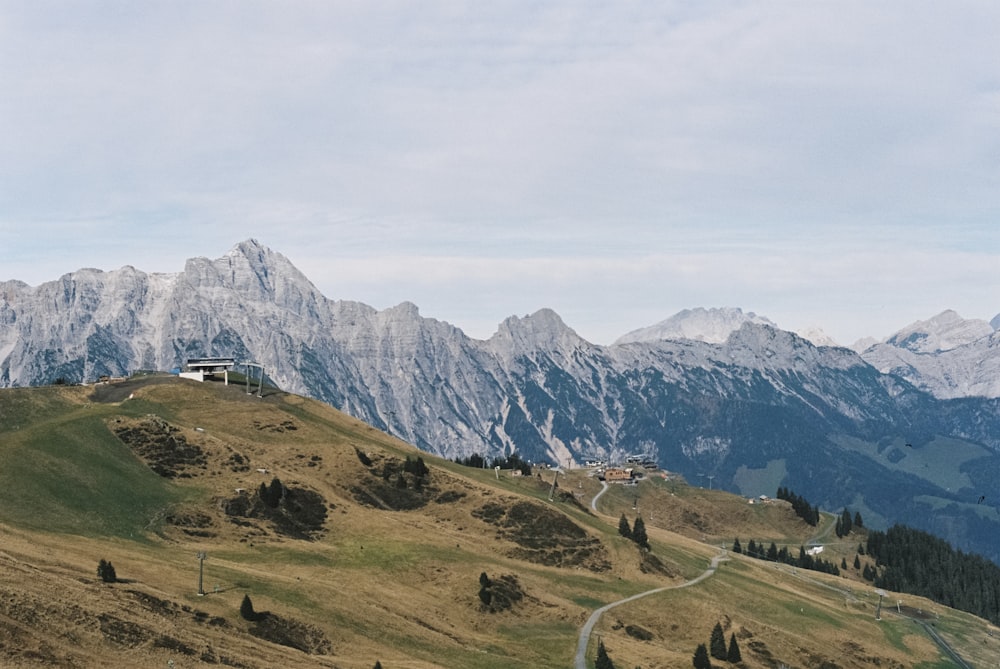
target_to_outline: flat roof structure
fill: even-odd
[[[236,364],[235,358],[215,357],[206,357],[204,358],[189,358],[186,363],[187,371],[180,373],[180,377],[204,382],[206,376],[213,376],[219,373],[223,374],[226,385],[228,385],[228,373]]]
[[[225,371],[235,366],[236,362],[234,358],[222,357],[207,357],[203,358],[189,358],[186,364],[187,368],[192,371],[202,371],[206,373]]]

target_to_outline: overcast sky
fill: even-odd
[[[380,309],[411,300],[425,316],[451,322],[473,337],[488,338],[504,318],[551,307],[584,338],[602,344],[687,308],[733,306],[764,315],[788,330],[817,325],[844,345],[869,334],[878,338],[951,307],[967,318],[992,319],[1000,309],[1000,2],[708,2],[420,2],[0,1],[0,278],[38,284],[83,267],[178,272],[190,256],[217,257],[251,236],[289,258],[329,298],[361,301]]]

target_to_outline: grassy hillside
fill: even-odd
[[[590,508],[602,485],[582,471],[561,474],[550,502],[552,471],[524,477],[462,467],[430,456],[320,403],[275,391],[257,399],[238,387],[146,376],[115,385],[1,390],[0,400],[0,666],[275,666],[371,668],[378,659],[383,667],[476,669],[572,666],[579,630],[594,609],[625,597],[694,578],[736,537],[800,546],[820,531],[799,522],[786,504],[750,505],[740,498],[656,476],[633,489],[613,486]],[[694,586],[661,592],[610,610],[596,627],[617,667],[686,667],[717,621],[740,641],[745,667],[952,667],[919,625],[888,610],[875,622],[876,597],[851,568],[839,579],[731,555],[714,576]],[[927,613],[929,622],[974,666],[1000,652],[983,621],[913,598],[886,598]],[[631,523],[641,513],[653,547],[647,555],[616,531],[622,513]],[[858,539],[851,537],[826,548],[828,559],[853,561]],[[120,581],[106,585],[95,576],[99,559],[112,561]],[[282,498],[272,507],[260,493],[279,478]],[[245,594],[263,618],[252,622],[239,616]],[[478,593],[484,571],[491,582],[491,606],[485,606]],[[200,551],[205,551],[203,595],[197,594]]]

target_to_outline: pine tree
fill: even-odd
[[[598,643],[597,654],[595,662],[595,669],[614,669],[614,665],[607,653],[603,640],[599,640]]]
[[[740,651],[734,632],[731,636],[726,658],[729,663],[738,663],[742,661],[741,651]]]
[[[381,665],[380,661],[376,661],[375,665],[374,665],[373,669],[382,669],[382,665]]]
[[[733,552],[737,554],[741,554],[742,552],[742,548],[738,538],[738,536],[734,541],[732,549]]]
[[[845,536],[851,533],[853,526],[852,516],[849,510],[845,507],[841,515],[841,521],[840,525],[844,534],[838,536]]]
[[[643,549],[649,549],[650,547],[648,540],[647,534],[645,529],[644,522],[640,516],[636,518],[636,519],[633,525],[632,532],[632,540]]]
[[[624,513],[622,513],[619,523],[618,530],[620,535],[626,538],[632,539],[632,530],[626,517]]]
[[[101,559],[97,568],[97,576],[104,582],[109,583],[113,583],[117,581],[115,569],[110,561],[108,561]]]
[[[856,570],[861,568],[860,557],[856,554],[854,562],[854,567]]]
[[[254,609],[252,602],[248,594],[245,594],[240,607],[240,614],[245,620],[252,621],[256,620],[258,616]]]
[[[486,588],[490,587],[491,582],[488,576],[485,571],[480,574],[479,581],[481,587]]]
[[[727,649],[724,634],[721,623],[717,622],[711,633],[710,644],[710,653],[713,658],[722,660],[726,660],[727,656]]]
[[[695,669],[712,669],[712,665],[709,656],[708,651],[705,644],[699,644],[693,656],[693,665]]]
[[[854,525],[859,529],[864,527],[862,519],[860,512],[856,512],[854,516]]]
[[[284,495],[284,486],[278,478],[274,477],[269,487],[262,482],[258,493],[262,501],[268,506],[272,508],[276,508]]]

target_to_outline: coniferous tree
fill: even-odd
[[[597,655],[595,661],[595,669],[614,669],[614,665],[607,652],[602,639],[598,643]]]
[[[729,663],[738,663],[742,661],[741,651],[740,651],[734,632],[731,636],[726,658]]]
[[[480,586],[484,588],[490,588],[491,582],[488,576],[485,571],[480,574],[479,580]]]
[[[885,531],[868,531],[867,553],[875,560],[876,568],[870,572],[876,587],[920,595],[987,619],[996,624],[1000,624],[1000,566],[981,556],[956,550],[944,540],[922,531],[897,525]]]
[[[741,554],[742,552],[742,548],[738,538],[738,536],[734,541],[732,548],[732,551],[737,554]]]
[[[711,633],[709,649],[711,657],[721,660],[726,660],[727,656],[727,649],[724,634],[721,623],[717,622]]]
[[[638,516],[633,524],[632,533],[632,540],[643,549],[649,549],[650,547],[644,523],[641,516]]]
[[[838,534],[838,536],[846,536],[851,533],[853,526],[852,516],[849,510],[845,507],[842,512],[839,524],[839,527],[843,534]]]
[[[860,556],[856,554],[854,562],[854,567],[856,570],[861,568],[860,557]]]
[[[255,611],[251,600],[248,594],[245,594],[240,607],[240,614],[245,620],[254,621],[257,619],[257,615]]]
[[[618,530],[620,535],[626,538],[632,539],[632,530],[626,517],[624,513],[622,513],[619,523]]]
[[[812,557],[805,550],[804,546],[800,546],[799,556],[798,557],[797,564],[800,568],[807,569],[812,569]]]
[[[373,669],[382,669],[382,665],[381,665],[380,661],[376,661],[375,665],[374,665]]]
[[[97,568],[97,576],[104,582],[109,583],[113,583],[117,581],[115,569],[110,561],[108,561],[101,559]]]
[[[860,529],[864,527],[862,519],[860,512],[856,512],[854,516],[854,526]]]
[[[695,669],[712,669],[712,666],[707,648],[704,644],[699,644],[693,656],[693,665]]]
[[[272,508],[277,508],[284,494],[284,487],[281,481],[276,477],[274,477],[269,487],[262,482],[259,492],[262,501],[268,506]]]
[[[778,550],[775,543],[772,542],[767,550],[766,557],[769,561],[777,561],[778,555]],[[717,658],[720,659],[725,659],[723,658]]]

